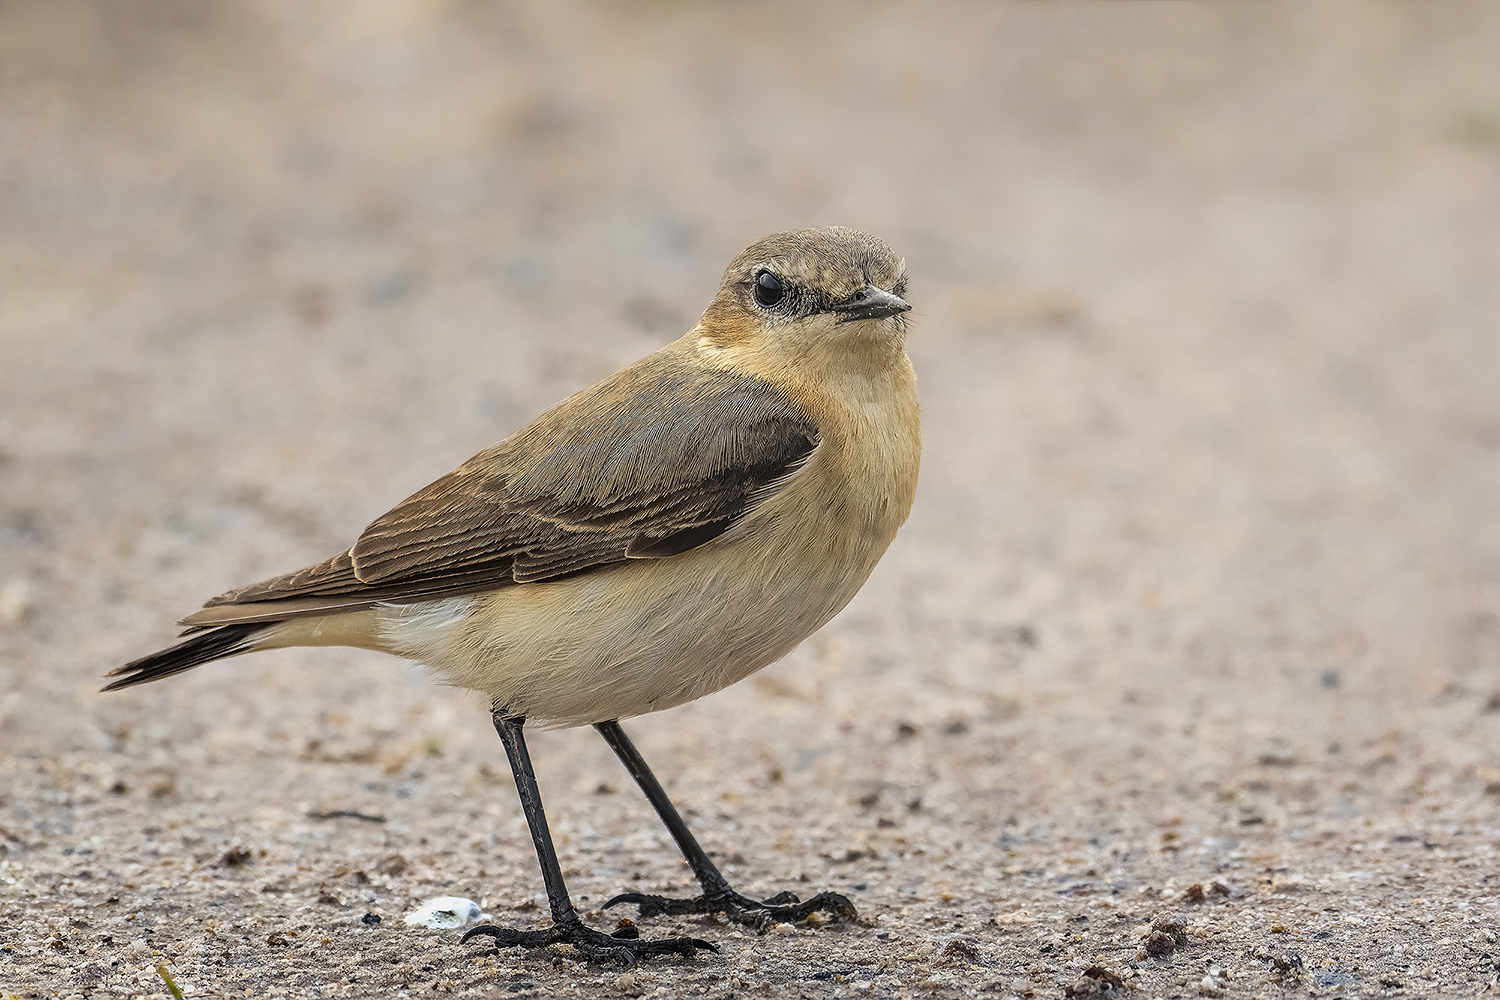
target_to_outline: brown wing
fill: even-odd
[[[182,623],[194,627],[358,609],[380,601],[407,601],[559,578],[635,558],[665,558],[701,545],[728,530],[809,460],[820,439],[815,424],[770,383],[736,373],[691,367],[669,350],[651,356],[564,402],[513,436],[469,460],[372,523],[351,550],[316,566],[219,596]]]

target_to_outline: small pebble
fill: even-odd
[[[472,900],[461,897],[443,896],[430,900],[420,908],[404,918],[406,924],[426,927],[434,929],[453,929],[461,927],[480,917],[482,912],[480,906]]]

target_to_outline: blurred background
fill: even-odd
[[[913,518],[857,601],[804,649],[738,689],[635,725],[643,746],[684,797],[744,794],[746,815],[782,808],[823,833],[876,851],[874,839],[913,823],[956,878],[997,878],[1007,858],[1072,846],[1164,863],[1159,828],[1184,843],[1285,851],[1318,833],[1494,830],[1500,805],[1500,6],[1483,0],[1215,3],[0,3],[0,820],[17,856],[122,829],[88,810],[183,809],[294,842],[307,804],[359,787],[345,771],[364,766],[434,790],[502,766],[476,698],[431,688],[419,672],[372,653],[294,650],[211,667],[168,683],[102,698],[104,671],[169,641],[172,621],[216,592],[323,559],[397,501],[551,404],[669,340],[695,321],[742,246],[779,228],[836,223],[876,233],[907,258],[926,439],[922,485]],[[538,737],[559,796],[620,777],[587,734]],[[523,839],[503,785],[486,792]]]

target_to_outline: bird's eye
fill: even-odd
[[[756,303],[762,307],[769,307],[774,305],[782,299],[785,293],[783,284],[775,275],[768,271],[761,271],[755,280],[753,292]]]

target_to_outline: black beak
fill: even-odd
[[[872,285],[868,285],[847,298],[832,305],[831,310],[839,315],[839,322],[867,319],[874,319],[909,311],[912,307],[902,298]]]

